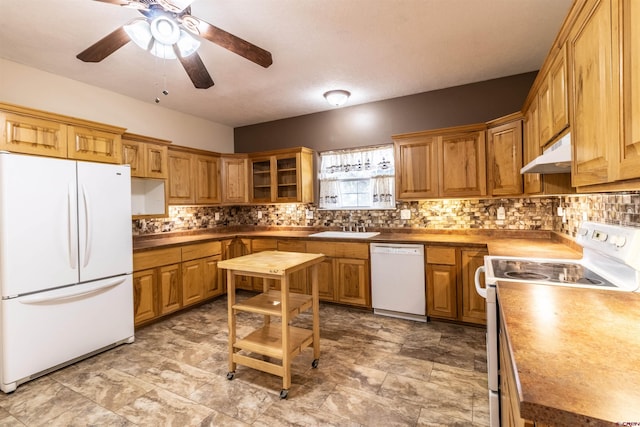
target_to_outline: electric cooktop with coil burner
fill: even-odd
[[[585,288],[624,291],[640,291],[640,228],[588,222],[584,222],[578,231],[576,241],[583,249],[583,258],[578,260],[545,258],[532,258],[489,256],[485,257],[486,282],[491,283],[498,281],[512,281]]]

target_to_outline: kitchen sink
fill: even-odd
[[[376,236],[380,234],[379,232],[364,232],[342,231],[324,231],[309,235],[309,237],[337,238],[346,238],[367,239]]]

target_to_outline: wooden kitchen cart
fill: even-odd
[[[229,371],[226,378],[233,380],[237,364],[243,365],[282,377],[283,385],[280,395],[282,399],[286,398],[291,384],[291,360],[305,348],[313,344],[314,357],[312,367],[317,367],[320,353],[318,278],[318,266],[326,257],[322,254],[275,251],[264,251],[219,262],[217,267],[227,269],[228,320],[229,332]],[[239,302],[235,299],[235,284],[236,276],[249,276],[263,278],[263,293]],[[243,338],[236,337],[236,316],[238,311],[255,313],[264,315],[263,326]],[[311,295],[289,292],[290,274],[307,268],[311,268]],[[290,321],[297,315],[309,309],[312,309],[312,330],[291,326]],[[280,364],[239,353],[241,350],[279,360]],[[281,325],[271,323],[271,316],[281,317]],[[279,280],[280,290],[271,289],[271,284]]]

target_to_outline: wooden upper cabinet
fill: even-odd
[[[226,203],[243,204],[248,202],[248,192],[247,167],[248,161],[246,156],[232,157],[223,155],[221,159],[221,180],[222,202]]]
[[[221,203],[220,186],[220,157],[208,155],[195,155],[196,174],[194,180],[196,184],[196,198],[195,202],[201,204]]]
[[[414,199],[438,197],[439,193],[438,182],[438,165],[437,158],[439,137],[435,136],[415,136],[394,138],[395,148],[396,193],[398,199]]]
[[[67,125],[57,122],[44,119],[16,114],[6,111],[0,110],[0,123],[2,126],[2,133],[0,143],[0,150],[30,154],[64,158],[67,158]]]
[[[126,129],[105,124],[60,115],[4,103],[0,103],[0,124],[2,131],[0,142],[0,149],[13,152],[45,156],[109,163],[121,163],[121,136]]]
[[[568,99],[566,48],[564,43],[561,48],[556,52],[556,56],[551,66],[549,73],[549,78],[551,94],[550,98],[551,112],[551,125],[552,135],[556,136],[569,126]]]
[[[518,195],[523,193],[523,180],[520,171],[522,167],[522,120],[516,120],[494,127],[490,127],[487,132],[488,136],[487,148],[488,152],[487,171],[490,194],[494,196],[513,195]]]
[[[418,199],[440,197],[457,197],[486,195],[486,174],[485,133],[486,126],[482,124],[399,135],[393,137],[395,153],[396,171],[396,193],[398,199]]]
[[[141,145],[135,141],[130,141],[123,138],[122,141],[122,163],[130,165],[131,173],[131,177],[144,177],[145,170],[144,163],[144,152]]]
[[[569,35],[568,46],[568,54],[572,92],[571,118],[573,159],[572,164],[572,185],[577,187],[610,182],[614,178],[620,144],[619,63],[616,59],[618,51],[618,35],[613,32],[618,28],[618,2],[609,0],[588,0],[581,11]]]
[[[440,195],[446,197],[477,196],[486,195],[486,165],[485,142],[485,131],[483,127],[483,130],[443,136],[441,142],[441,155],[439,168],[440,176]]]
[[[69,126],[67,134],[68,141],[67,148],[67,156],[71,159],[101,162],[121,164],[122,160],[121,139],[121,135],[119,134],[92,128],[79,126]]]
[[[549,83],[549,79],[545,78],[540,86],[537,99],[538,103],[538,115],[539,137],[540,146],[546,145],[551,139],[553,135],[551,97],[551,87]]]
[[[193,171],[195,167],[195,157],[192,153],[171,149],[168,150],[168,167],[169,171],[168,188],[169,195],[168,200],[168,204],[195,204],[195,185],[193,179]]]
[[[539,142],[541,146],[545,146],[554,139],[569,125],[568,112],[567,76],[566,57],[566,45],[563,44],[561,48],[552,52],[553,59],[549,68],[543,71],[543,76],[538,89],[537,104],[538,110]]]
[[[145,161],[145,177],[152,178],[164,179],[168,178],[168,146],[146,143],[144,147]]]
[[[256,203],[290,203],[294,202],[303,203],[313,203],[313,191],[315,178],[313,172],[313,150],[301,148],[272,151],[249,156],[250,201]]]
[[[168,146],[171,141],[162,140],[128,133],[122,134],[122,163],[131,165],[131,177],[165,179],[168,177]]]
[[[622,129],[623,135],[621,143],[618,170],[618,179],[640,178],[640,4],[635,0],[625,0],[621,3],[623,20],[621,24],[622,38],[622,49],[623,59],[622,64],[623,92],[623,115],[624,125]]]
[[[538,109],[537,99],[534,99],[529,106],[525,114],[524,121],[523,138],[523,165],[527,164],[533,160],[541,154],[539,132]],[[525,194],[536,194],[542,192],[542,183],[540,174],[527,173],[523,175],[523,188]]]
[[[273,180],[272,173],[271,158],[267,156],[268,157],[260,157],[249,159],[250,167],[250,182],[251,196],[250,198],[252,202],[260,202],[269,203],[274,199],[273,190]]]

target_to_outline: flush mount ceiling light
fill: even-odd
[[[329,104],[336,107],[339,107],[345,104],[350,96],[350,92],[345,90],[332,90],[327,92],[323,95]]]

